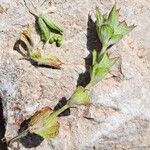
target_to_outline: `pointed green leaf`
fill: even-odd
[[[104,56],[103,57],[99,64],[94,65],[92,69],[93,73],[91,79],[92,79],[91,82],[93,85],[97,83],[105,77],[109,72],[112,66],[116,63],[117,59],[118,58],[109,58],[106,53],[102,55]]]
[[[109,46],[114,44],[121,40],[123,37],[123,36],[119,34],[117,35],[113,35],[109,41]]]
[[[76,89],[68,102],[68,104],[71,108],[72,107],[75,105],[88,105],[90,103],[90,99],[88,93],[88,92],[84,87],[80,86],[79,85]]]
[[[115,29],[116,27],[117,25],[118,27],[119,21],[119,12],[116,8],[116,4],[115,4],[110,12],[108,17],[108,21],[110,26]]]
[[[44,108],[34,114],[31,118],[31,120],[29,124],[29,131],[32,133],[37,133],[35,134],[39,135],[45,139],[53,138],[54,137],[58,135],[59,129],[59,123],[57,118],[53,113],[52,109],[48,107],[44,107]]]
[[[43,20],[51,31],[55,31],[61,33],[63,32],[63,29],[55,22],[45,14],[40,14],[39,17],[43,19]]]
[[[103,45],[107,45],[109,40],[113,34],[113,29],[111,27],[111,25],[110,27],[107,23],[107,25],[102,25],[101,28],[100,28],[98,33],[100,40],[101,41]]]
[[[116,62],[118,58],[109,58],[107,54],[105,53],[103,56],[103,58],[99,64],[99,67],[102,67],[110,69]]]
[[[97,6],[96,8],[96,24],[97,28],[100,28],[103,23],[104,19],[99,10]]]
[[[118,26],[115,31],[115,34],[119,34],[124,36],[125,35],[132,31],[135,27],[134,25],[130,26],[127,26],[126,22],[124,21],[122,22],[118,25]]]
[[[104,67],[97,67],[95,73],[95,79],[94,79],[96,83],[97,83],[105,77],[105,74],[106,76],[109,72],[108,68]]]

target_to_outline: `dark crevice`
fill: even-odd
[[[95,22],[92,20],[90,15],[88,16],[87,31],[87,48],[90,53],[85,59],[85,64],[86,70],[85,72],[80,74],[77,82],[77,86],[81,85],[81,86],[85,87],[90,81],[90,75],[89,73],[90,67],[92,63],[92,52],[95,48],[98,51],[102,50],[101,49],[101,44],[98,37],[97,33],[96,26]]]
[[[0,149],[1,150],[8,150],[7,145],[6,143],[2,142],[2,140],[1,139],[4,138],[6,129],[5,126],[6,126],[6,122],[4,117],[3,114],[3,109],[2,98],[0,94]]]

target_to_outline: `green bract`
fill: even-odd
[[[110,40],[112,36],[114,31],[112,27],[108,24],[105,24],[103,25],[99,28],[98,33],[101,43],[102,41],[103,46],[106,45],[107,47],[109,40]]]
[[[91,80],[87,87],[89,87],[88,88],[97,83],[106,76],[109,72],[111,68],[115,63],[117,60],[117,58],[109,58],[109,56],[107,54],[107,48],[112,45],[118,42],[119,41],[128,33],[135,27],[133,26],[126,26],[128,25],[124,22],[126,21],[120,22],[119,21],[119,12],[116,8],[116,5],[114,5],[108,16],[108,18],[104,17],[100,12],[98,8],[96,8],[96,15],[95,13],[96,19],[96,23],[97,33],[100,40],[102,44],[102,48],[100,53],[95,50],[94,49],[92,54],[93,60],[93,62],[90,70],[90,74]]]
[[[63,30],[60,26],[51,19],[45,14],[41,14],[37,16],[38,20],[38,24],[41,32],[41,40],[45,42],[47,42],[47,41],[51,44],[55,41],[54,37],[55,36],[51,34],[54,32],[56,34],[62,34]],[[60,41],[56,41],[56,45],[59,47],[61,46],[62,42],[62,40],[58,40]]]
[[[123,37],[124,36],[131,31],[135,26],[133,25],[128,27],[125,21],[121,22],[119,22],[119,12],[116,8],[116,5],[114,5],[108,16],[108,18],[104,18],[104,16],[102,16],[98,8],[96,8],[96,23],[97,31],[98,35],[103,47],[105,47],[105,50],[110,46],[116,43],[122,39]]]
[[[101,27],[102,23],[103,25],[104,19],[99,10],[97,6],[96,11],[96,24],[97,28]]]
[[[95,49],[92,54],[93,54],[93,63],[91,67],[90,73],[91,79],[90,85],[94,86],[92,85],[94,85],[104,78],[109,72],[111,68],[115,63],[117,60],[117,58],[109,58],[107,54],[106,53],[102,54],[101,53],[100,57],[96,51]]]
[[[57,135],[59,132],[59,123],[57,117],[58,116],[53,115],[53,110],[48,107],[44,107],[44,108],[34,114],[31,118],[31,120],[29,124],[29,132],[32,133],[37,133],[35,134],[39,135],[45,139],[53,138],[53,137],[57,136]]]
[[[90,102],[90,97],[89,97],[87,89],[83,88],[85,87],[79,86],[78,86],[69,100],[68,103],[69,106],[72,107],[75,105],[88,105]]]

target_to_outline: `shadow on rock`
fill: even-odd
[[[80,74],[77,82],[77,86],[81,85],[81,86],[85,87],[90,81],[90,75],[89,73],[90,67],[92,63],[92,52],[95,48],[98,51],[102,50],[101,49],[101,44],[98,37],[97,33],[96,26],[95,22],[92,20],[90,15],[88,16],[87,31],[87,48],[90,53],[85,59],[85,64],[86,70],[85,72]]]
[[[14,45],[13,50],[15,50],[19,53],[24,57],[26,57],[28,52],[28,49],[25,43],[20,39],[16,41]],[[24,50],[23,52],[20,48],[21,46]],[[26,53],[25,54],[25,52],[26,52]]]
[[[36,147],[40,145],[44,139],[36,134],[32,133],[28,133],[28,134],[20,139],[20,141],[25,148],[31,148]],[[18,132],[18,134],[26,130],[28,127],[30,120],[30,119],[23,121],[20,126],[20,128]]]
[[[67,101],[68,100],[64,97],[62,97],[62,98],[54,108],[54,112],[55,111],[61,108],[65,105],[66,105]],[[59,117],[64,116],[69,116],[70,114],[70,109],[69,108],[67,109],[63,112],[60,114],[59,113]]]
[[[41,64],[40,65],[36,62],[31,59],[30,59],[29,55],[30,56],[27,45],[25,43],[23,40],[20,39],[16,41],[14,45],[13,50],[17,51],[23,58],[19,59],[22,60],[23,59],[29,61],[30,61],[31,64],[35,67],[48,68],[55,69],[59,69],[61,68],[57,68],[53,66]],[[31,43],[32,46],[32,40],[31,42],[29,38],[28,41],[28,42]]]

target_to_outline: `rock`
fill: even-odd
[[[23,139],[19,142],[19,150],[25,150],[30,148],[32,150],[74,150],[127,149],[137,149],[146,150],[150,149],[149,141],[150,137],[150,103],[149,99],[150,81],[150,45],[149,31],[150,21],[149,17],[150,11],[149,7],[150,2],[146,0],[140,1],[132,0],[121,1],[117,2],[117,6],[120,10],[121,20],[125,19],[129,25],[134,24],[138,26],[119,43],[110,49],[113,56],[119,56],[121,59],[121,63],[113,68],[119,77],[113,77],[110,75],[91,89],[90,93],[92,104],[89,108],[79,107],[75,109],[71,109],[71,115],[65,116],[59,118],[61,125],[59,135],[54,139],[46,141],[34,136]],[[99,6],[103,13],[107,13],[115,2],[112,0],[102,0],[101,2],[96,0],[77,0],[73,1],[59,0],[51,0],[51,7],[48,2],[41,6],[42,11],[54,6],[57,10],[52,14],[48,14],[64,26],[64,40],[62,45],[59,49],[54,45],[47,45],[42,52],[46,54],[51,54],[55,55],[65,63],[61,70],[55,70],[48,68],[35,67],[28,61],[19,59],[23,57],[17,51],[13,50],[14,45],[19,37],[21,32],[26,28],[28,24],[35,24],[35,18],[30,14],[25,6],[23,1],[19,0],[9,1],[11,0],[1,0],[0,5],[0,69],[0,90],[3,94],[2,100],[3,106],[0,116],[4,117],[6,122],[6,130],[5,137],[9,139],[17,135],[21,123],[29,118],[38,110],[45,106],[49,106],[54,108],[62,97],[69,98],[78,83],[84,83],[87,79],[81,74],[85,72],[85,66],[87,65],[84,60],[94,48],[100,47],[95,33],[94,24],[88,20],[89,13],[94,21],[94,11],[96,6]],[[35,0],[34,3],[37,8],[38,4],[38,0]],[[5,132],[4,121],[1,129]],[[39,48],[42,49],[42,43],[39,43]],[[122,75],[119,72],[119,66],[120,64]],[[18,145],[14,142],[14,146]],[[28,4],[31,1],[27,0]]]

